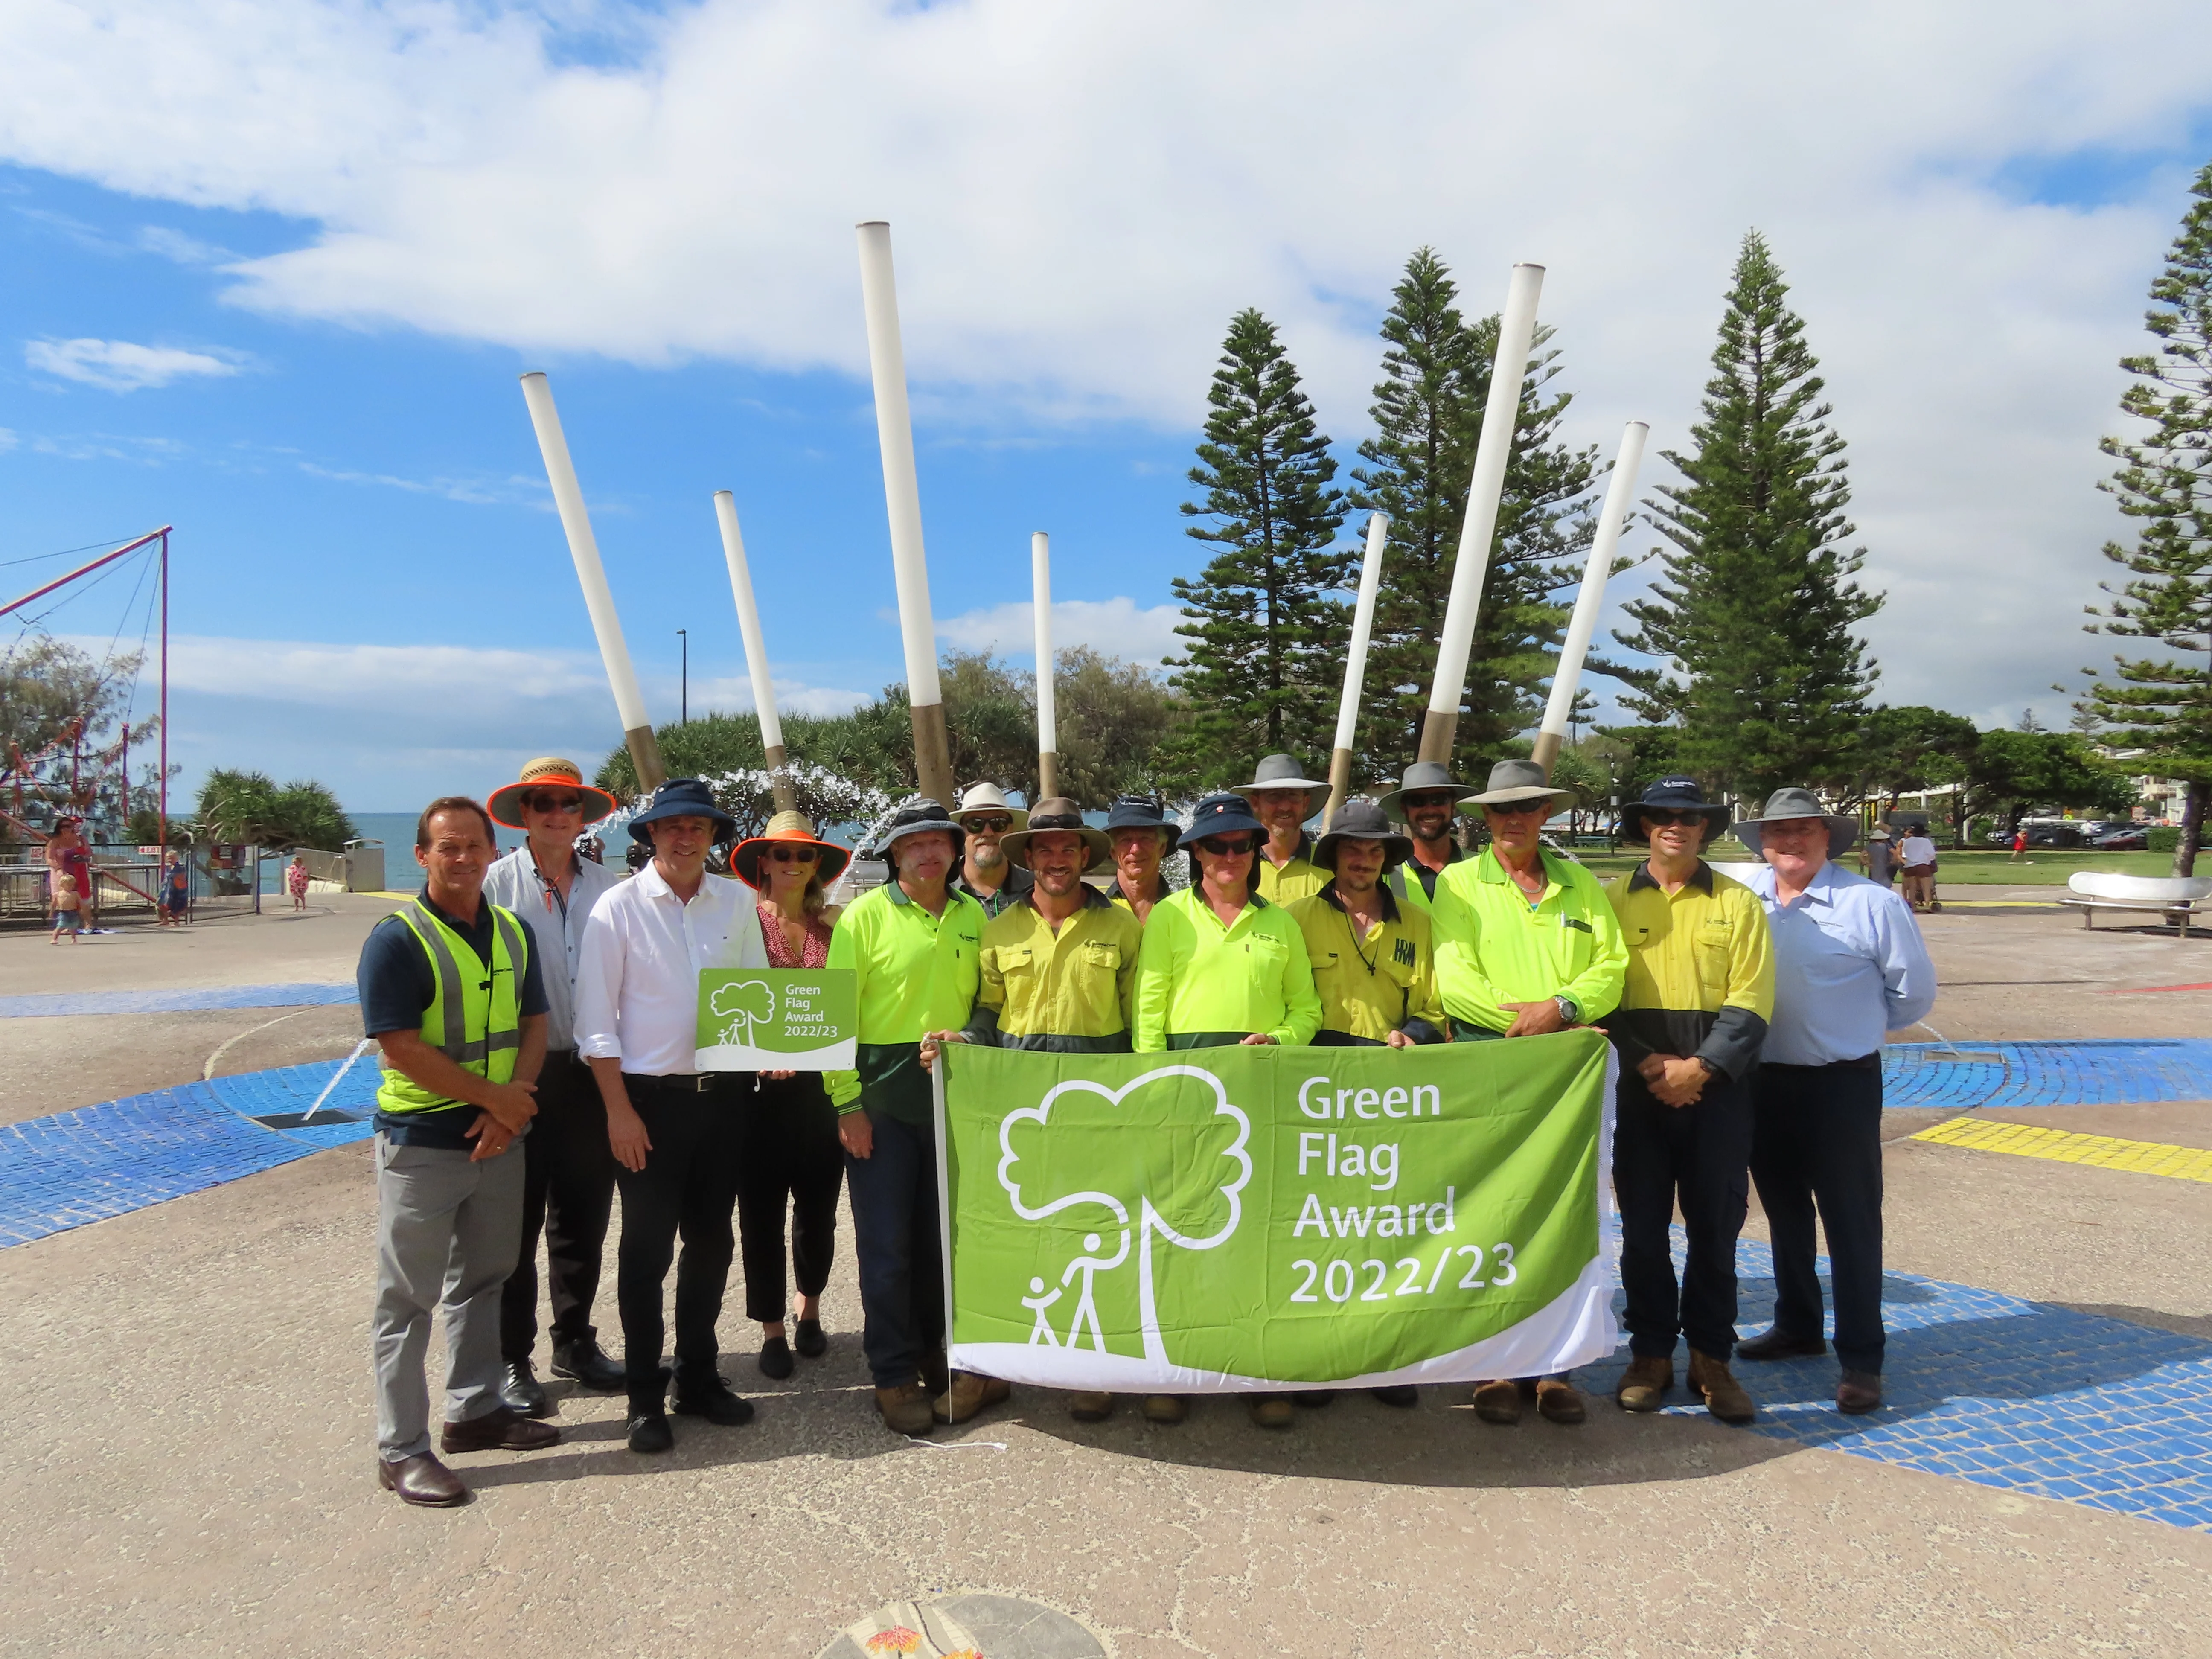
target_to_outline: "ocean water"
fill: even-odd
[[[397,892],[420,891],[423,873],[412,855],[417,814],[414,812],[355,812],[350,813],[361,837],[384,842],[386,890]],[[605,844],[605,863],[621,872],[630,841],[625,830],[617,828],[598,830]],[[525,838],[521,832],[501,828],[497,830],[497,844],[502,851],[523,845]],[[280,891],[281,865],[264,866],[263,884],[264,892]]]

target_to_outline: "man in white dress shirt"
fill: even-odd
[[[539,1235],[545,1243],[553,1375],[605,1393],[623,1387],[623,1370],[601,1350],[592,1317],[615,1189],[615,1164],[607,1141],[605,1114],[588,1067],[576,1052],[574,986],[586,924],[599,900],[620,883],[617,874],[578,855],[576,843],[583,826],[605,817],[617,805],[611,793],[584,783],[574,763],[549,756],[526,763],[516,782],[492,792],[487,806],[499,824],[524,830],[529,840],[493,863],[483,883],[485,897],[520,918],[530,929],[532,956],[539,963],[549,1006],[547,1054],[537,1082],[538,1114],[522,1145],[526,1160],[522,1233],[517,1267],[503,1287],[500,1320],[503,1402],[518,1414],[551,1417],[555,1409],[534,1373]]]
[[[665,1452],[674,1443],[665,1410],[663,1286],[679,1234],[684,1249],[677,1265],[674,1412],[728,1425],[749,1422],[753,1410],[719,1375],[716,1328],[732,1255],[737,1152],[742,1114],[755,1085],[752,1074],[696,1071],[697,981],[702,969],[769,966],[750,887],[705,871],[709,848],[735,836],[736,822],[715,805],[708,786],[692,779],[665,783],[629,829],[653,849],[649,862],[600,901],[585,933],[576,985],[575,1035],[601,1094],[623,1205],[617,1281],[629,1397],[628,1444],[636,1453]]]
[[[1754,1121],[1750,1170],[1769,1224],[1776,1288],[1774,1322],[1768,1333],[1737,1346],[1741,1359],[1765,1360],[1825,1353],[1822,1291],[1816,1270],[1815,1212],[1831,1256],[1836,1351],[1842,1371],[1836,1403],[1847,1414],[1879,1408],[1885,1341],[1881,1317],[1881,1050],[1887,1032],[1910,1027],[1931,1010],[1937,994],[1935,971],[1910,908],[1898,895],[1833,863],[1856,836],[1856,820],[1826,814],[1809,789],[1776,790],[1759,818],[1738,824],[1736,834],[1764,860],[1741,878],[1764,902],[1776,967],[1774,1008],[1753,1087]]]

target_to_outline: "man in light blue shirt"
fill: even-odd
[[[1911,1026],[1934,1006],[1936,973],[1909,907],[1897,894],[1832,862],[1856,838],[1855,820],[1826,814],[1808,789],[1775,791],[1759,817],[1738,825],[1737,835],[1765,861],[1742,877],[1766,909],[1776,970],[1774,1011],[1753,1085],[1754,1127],[1750,1170],[1768,1220],[1776,1284],[1775,1322],[1767,1334],[1737,1346],[1741,1358],[1763,1360],[1824,1353],[1822,1293],[1816,1270],[1815,1216],[1826,1236],[1833,1284],[1839,1411],[1860,1414],[1882,1403],[1881,1051],[1887,1032]]]

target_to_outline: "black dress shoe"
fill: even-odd
[[[1333,1402],[1337,1391],[1332,1389],[1296,1391],[1289,1396],[1297,1407],[1306,1408],[1324,1407]]]
[[[465,1485],[435,1457],[427,1452],[398,1461],[379,1460],[379,1486],[397,1494],[404,1503],[424,1507],[452,1507],[468,1503],[471,1495]]]
[[[717,1425],[733,1426],[750,1423],[756,1412],[751,1402],[731,1392],[725,1379],[715,1375],[687,1377],[680,1374],[677,1377],[672,1409],[678,1414],[700,1416]]]
[[[1401,1408],[1415,1407],[1418,1403],[1418,1388],[1414,1385],[1395,1385],[1369,1389],[1371,1398],[1385,1405]]]
[[[794,1364],[791,1347],[782,1336],[766,1339],[757,1358],[758,1368],[764,1376],[775,1380],[784,1380],[793,1374]]]
[[[800,1358],[818,1358],[827,1351],[827,1340],[819,1320],[802,1318],[797,1322],[794,1347]]]
[[[575,1381],[582,1387],[596,1392],[609,1393],[623,1391],[626,1382],[623,1367],[606,1356],[594,1339],[586,1338],[555,1347],[550,1370],[555,1376]]]
[[[555,1416],[556,1408],[536,1378],[532,1363],[526,1359],[506,1364],[498,1395],[504,1407],[520,1416],[536,1419]]]
[[[672,1429],[665,1412],[654,1411],[633,1411],[626,1421],[627,1448],[634,1453],[647,1455],[664,1453],[672,1449],[675,1443]]]
[[[1737,1358],[1755,1362],[1777,1360],[1802,1357],[1818,1357],[1826,1352],[1826,1342],[1820,1336],[1804,1337],[1790,1334],[1776,1326],[1758,1337],[1737,1344],[1735,1353]]]

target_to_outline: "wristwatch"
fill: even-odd
[[[1578,1004],[1571,998],[1565,994],[1560,994],[1554,999],[1563,1020],[1569,1025],[1577,1024],[1580,1021],[1580,1011]]]

